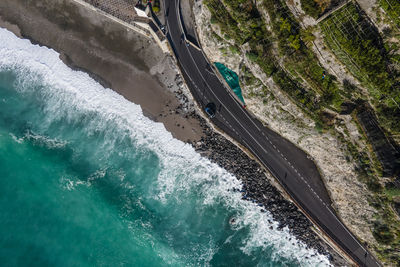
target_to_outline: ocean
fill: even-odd
[[[286,228],[281,230],[268,212],[262,213],[257,205],[241,199],[241,194],[229,189],[242,187],[241,183],[229,173],[197,154],[191,146],[173,138],[162,124],[153,122],[142,114],[141,108],[109,89],[104,88],[85,73],[73,70],[64,65],[55,51],[18,38],[6,29],[0,29],[0,259],[1,266],[329,266],[329,260],[295,239]]]

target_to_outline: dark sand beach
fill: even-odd
[[[4,27],[21,37],[27,38],[36,43],[52,48],[61,54],[61,59],[71,67],[85,71],[105,86],[113,89],[130,101],[140,105],[145,115],[155,121],[162,122],[173,136],[183,141],[196,141],[200,139],[202,132],[198,120],[188,117],[184,107],[175,94],[180,91],[183,84],[171,56],[163,54],[160,49],[152,40],[124,27],[109,19],[70,1],[39,1],[5,0],[0,2],[0,27]]]
[[[0,27],[6,28],[21,37],[30,39],[32,42],[49,47],[60,53],[60,58],[71,67],[85,71],[105,86],[114,90],[129,100],[141,106],[145,115],[155,121],[163,123],[168,131],[181,140],[192,144],[197,151],[233,174],[244,183],[246,199],[256,201],[272,214],[282,228],[287,226],[293,234],[309,246],[314,248],[323,254],[329,255],[334,264],[344,266],[344,260],[312,230],[312,225],[293,203],[285,199],[271,183],[265,170],[254,160],[250,159],[243,151],[210,128],[202,117],[197,114],[174,61],[171,55],[162,53],[161,49],[151,40],[97,13],[71,1],[59,0],[38,0],[34,1],[18,0],[1,0],[0,5]]]

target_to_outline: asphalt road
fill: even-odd
[[[243,145],[253,153],[259,160],[274,176],[314,223],[321,229],[360,266],[380,266],[372,256],[339,220],[330,205],[331,203],[325,188],[320,180],[319,175],[314,163],[298,148],[271,130],[265,127],[256,119],[249,114],[218,78],[201,50],[185,41],[185,34],[183,30],[178,0],[164,0],[167,31],[167,37],[178,61],[185,79],[196,101],[204,108],[207,103],[214,102],[217,108],[216,116],[211,120],[214,124]]]

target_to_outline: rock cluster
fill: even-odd
[[[199,120],[203,128],[204,137],[198,142],[193,142],[192,144],[195,150],[237,177],[243,183],[242,198],[249,201],[256,203],[263,208],[261,212],[269,211],[277,222],[279,222],[279,228],[281,229],[287,226],[290,232],[309,247],[316,249],[321,254],[327,255],[332,262],[341,263],[338,265],[344,265],[343,259],[318,237],[316,233],[311,228],[312,224],[298,208],[291,202],[285,199],[276,188],[270,182],[266,176],[265,172],[258,162],[250,158],[239,148],[224,137],[211,129],[203,118],[193,112],[189,115]]]

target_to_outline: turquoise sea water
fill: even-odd
[[[111,90],[103,88],[84,73],[71,70],[60,61],[56,52],[47,48],[32,45],[29,41],[19,39],[4,29],[0,30],[0,266],[266,266],[327,266],[327,258],[306,247],[289,234],[287,229],[277,230],[277,225],[268,213],[261,213],[256,205],[242,200],[240,194],[228,190],[234,187],[241,188],[240,182],[222,169],[200,156],[189,146],[173,138],[161,124],[155,123],[143,116],[139,106],[132,104]],[[235,217],[235,224],[229,223]]]

